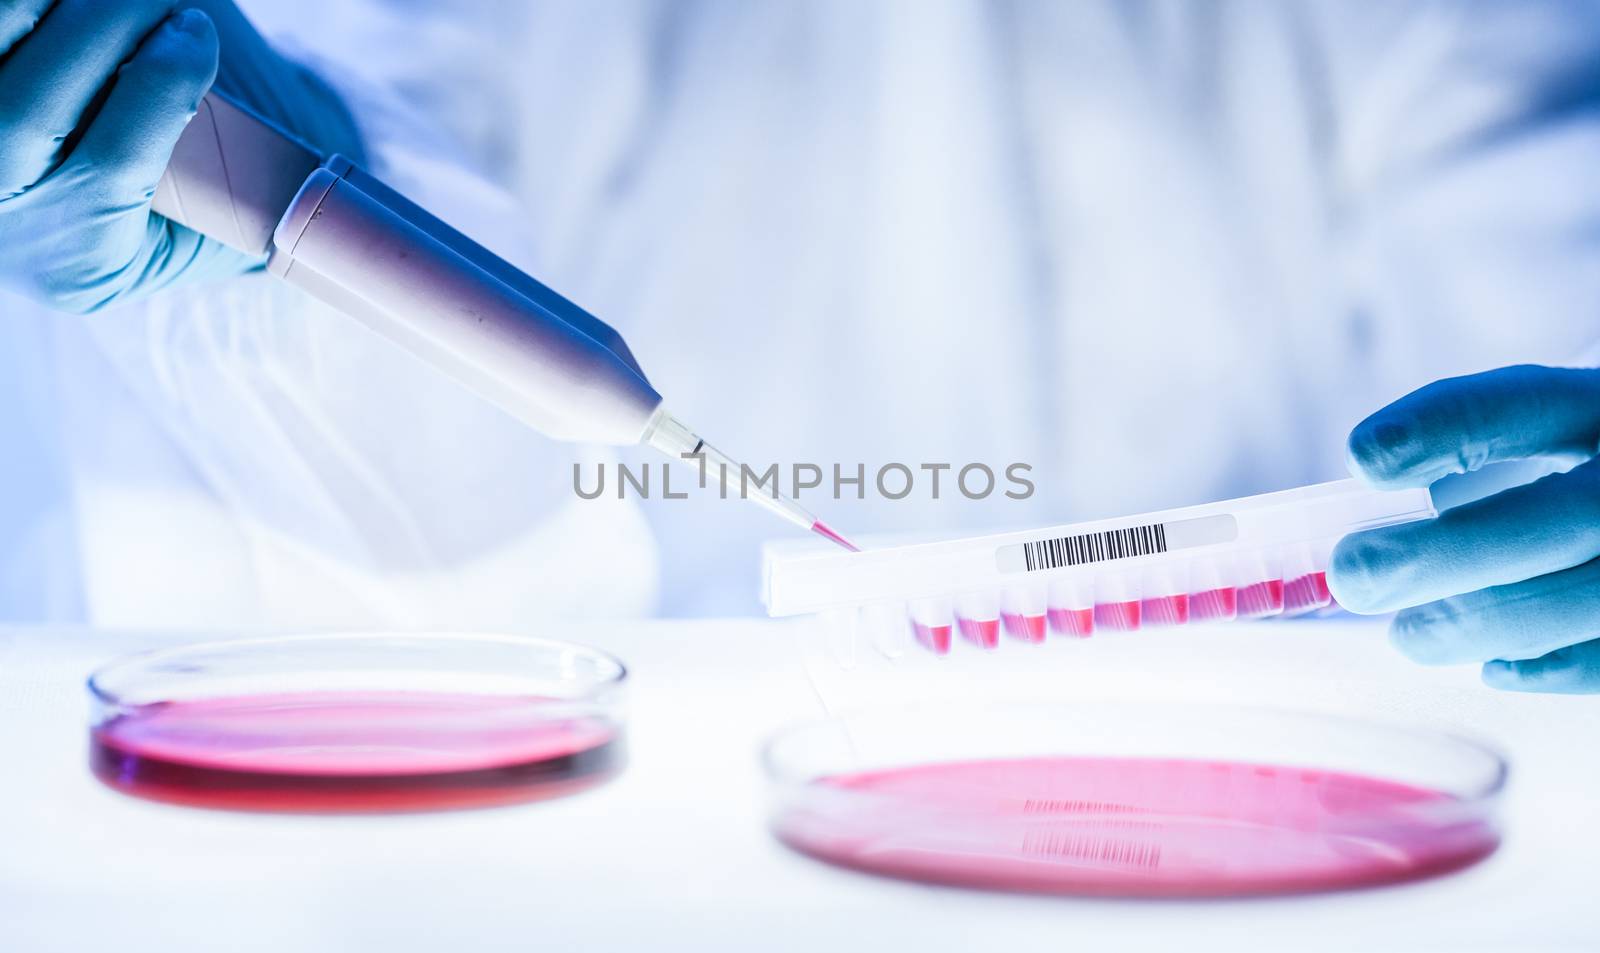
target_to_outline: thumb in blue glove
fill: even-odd
[[[1344,538],[1334,550],[1328,584],[1341,605],[1357,613],[1400,610],[1390,628],[1397,648],[1417,661],[1433,664],[1482,662],[1485,682],[1499,688],[1559,692],[1600,692],[1600,458],[1600,371],[1518,366],[1433,383],[1387,406],[1356,426],[1348,440],[1351,471],[1380,487],[1424,487],[1447,475],[1475,470],[1490,463],[1542,456],[1585,460],[1574,468],[1444,511],[1436,520],[1371,530]]]
[[[206,9],[173,10],[172,0],[0,0],[0,283],[58,309],[85,313],[177,282],[238,274],[261,264],[151,213],[149,203],[179,135],[214,81],[234,98],[328,150],[359,156],[359,136],[337,97],[313,77],[276,54],[227,0],[198,0]]]

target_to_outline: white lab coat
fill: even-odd
[[[1344,433],[1369,410],[1430,379],[1520,361],[1571,362],[1594,341],[1599,304],[1600,12],[1584,4],[1056,2],[572,2],[367,0],[316,5],[282,1],[246,6],[266,29],[334,62],[386,175],[621,330],[671,408],[733,454],[761,463],[1030,463],[1037,492],[1028,502],[960,498],[807,502],[847,532],[949,530],[1040,524],[1262,491],[1340,476]],[[72,570],[7,591],[8,603],[105,622],[385,622],[525,626],[552,613],[740,611],[754,607],[757,542],[784,529],[747,505],[714,500],[583,503],[570,490],[573,453],[527,432],[350,324],[256,278],[86,319],[12,317],[0,333],[15,337],[29,397],[5,436],[29,448],[19,481],[39,515],[4,559],[30,569],[35,551]]]

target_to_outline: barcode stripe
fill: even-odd
[[[1165,553],[1168,548],[1164,524],[1160,523],[1036,541],[1023,544],[1024,567],[1028,571],[1059,568]]]

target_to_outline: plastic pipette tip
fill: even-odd
[[[820,520],[816,520],[811,527],[812,531],[830,540],[851,552],[860,552],[859,548],[836,531]]]

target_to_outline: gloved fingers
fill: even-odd
[[[25,36],[32,32],[45,12],[51,4],[52,0],[0,0],[0,61]]]
[[[1584,694],[1600,692],[1600,640],[1592,640],[1554,651],[1536,659],[1516,661],[1490,661],[1483,666],[1482,677],[1486,684],[1497,689],[1549,693]]]
[[[1492,462],[1544,455],[1594,455],[1600,445],[1600,372],[1524,365],[1434,382],[1398,400],[1368,417],[1353,429],[1347,443],[1351,472],[1381,487],[1424,487],[1446,475],[1471,471]]]
[[[130,292],[143,294],[165,287],[181,276],[186,281],[201,281],[235,276],[246,273],[259,265],[257,260],[158,216],[150,216],[146,224],[147,236],[129,274],[133,281],[118,293],[88,309],[93,310],[117,300]]]
[[[110,238],[103,239],[94,255],[63,259],[56,266],[33,277],[41,296],[58,310],[78,314],[90,314],[110,305],[160,289],[179,281],[207,280],[243,274],[260,265],[258,261],[157,215],[146,215],[120,223]]]
[[[1391,639],[1405,655],[1418,662],[1434,664],[1534,659],[1553,651],[1600,635],[1600,559],[1582,565],[1513,584],[1475,591],[1404,610],[1396,616],[1390,630]]]
[[[13,195],[37,183],[61,162],[64,151],[119,68],[173,9],[174,0],[56,0],[32,31],[19,42],[0,66],[0,116],[4,116],[5,146],[0,151],[0,191]]]
[[[67,161],[73,172],[92,174],[115,190],[108,198],[114,204],[135,207],[148,203],[181,134],[213,80],[218,64],[218,40],[210,19],[199,10],[186,9],[170,17],[150,35],[118,73],[104,105]]]
[[[1341,606],[1358,613],[1385,612],[1491,587],[1513,583],[1580,565],[1600,555],[1600,460],[1593,460],[1565,473],[1559,473],[1447,510],[1434,520],[1384,527],[1349,535],[1337,543],[1330,561],[1328,584]]]

